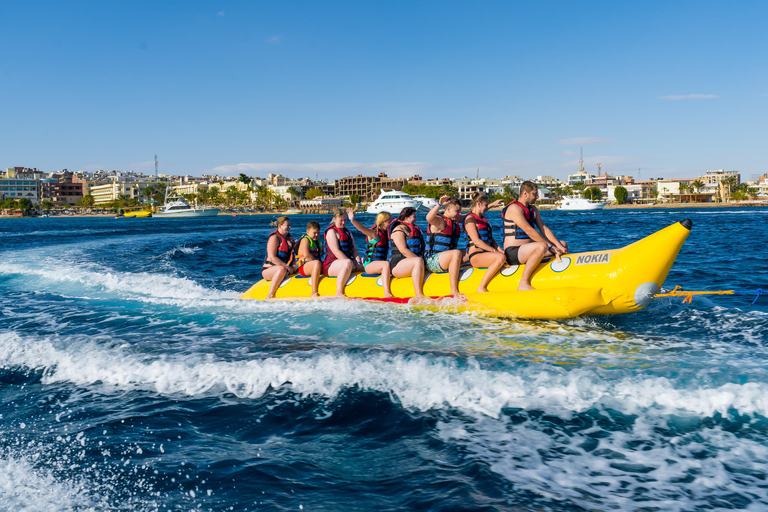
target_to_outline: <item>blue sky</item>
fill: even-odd
[[[159,154],[161,172],[199,175],[208,172],[265,176],[269,172],[328,178],[385,171],[391,175],[458,176],[479,172],[489,176],[547,174],[562,178],[578,168],[579,147],[583,147],[586,169],[594,173],[598,161],[607,172],[645,178],[694,176],[714,168],[739,169],[744,180],[768,170],[768,2],[449,2],[350,1],[346,2],[156,2],[3,2],[0,6],[3,22],[0,51],[0,167],[27,166],[49,171],[60,169],[153,171],[152,155]]]

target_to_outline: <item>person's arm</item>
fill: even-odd
[[[537,225],[542,232],[537,231],[525,218],[521,209],[517,208],[510,208],[507,213],[515,224],[527,234],[532,241],[546,243],[550,249],[559,259],[560,255],[564,253],[554,236],[551,238],[545,234],[548,232],[551,237],[552,232],[543,228],[543,223],[539,214],[537,217]]]
[[[392,232],[391,239],[393,241],[400,252],[404,257],[417,257],[408,247],[406,237],[404,230],[396,229]]]
[[[497,250],[496,248],[486,243],[481,240],[477,229],[476,222],[473,218],[469,217],[465,224],[465,230],[475,246],[488,252],[493,252]]]
[[[362,260],[360,256],[355,242],[352,238],[351,241],[353,249],[354,261],[357,268],[362,269],[363,267]]]
[[[435,227],[435,232],[439,232],[445,229],[446,223],[444,219],[440,216],[438,214],[443,205],[448,201],[449,197],[444,195],[439,200],[437,205],[430,210],[426,216],[426,219],[429,225]]]
[[[329,230],[327,237],[327,241],[328,247],[337,259],[349,259],[345,253],[341,250],[339,244],[338,235],[335,231]]]
[[[536,222],[538,227],[541,232],[550,243],[552,247],[552,251],[559,257],[559,256],[568,252],[567,248],[554,234],[544,223],[540,215],[537,215]]]
[[[361,223],[354,218],[354,208],[347,208],[347,215],[349,220],[355,228],[369,238],[372,239],[376,236],[372,229],[366,227]]]
[[[310,250],[310,243],[309,239],[305,237],[306,238],[302,238],[299,244],[298,257],[306,262],[307,261],[314,261],[315,259]]]
[[[495,208],[504,204],[504,200],[502,199],[498,199],[489,204],[488,207],[490,209]]]
[[[290,271],[290,266],[284,262],[277,256],[278,244],[279,236],[271,236],[268,241],[267,246],[267,260],[276,266],[283,267]]]

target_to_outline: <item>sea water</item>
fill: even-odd
[[[646,310],[628,315],[553,321],[504,320],[351,301],[278,302],[241,301],[238,296],[259,279],[272,216],[223,216],[201,219],[46,218],[1,220],[0,224],[0,510],[66,510],[394,510],[679,511],[735,509],[761,511],[768,509],[768,296],[750,306],[753,296],[696,297],[691,305],[677,298],[657,299]],[[706,290],[768,288],[768,210],[755,208],[543,212],[546,223],[577,252],[624,246],[688,216],[694,227],[664,285]],[[292,216],[293,234],[298,237],[309,219],[328,223],[328,216]],[[498,213],[490,214],[499,233]]]

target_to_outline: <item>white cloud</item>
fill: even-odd
[[[216,14],[218,16],[223,16],[221,17],[225,16],[225,15],[224,11],[221,11]]]
[[[576,153],[573,151],[568,150],[561,153],[565,156],[574,156]]]
[[[139,171],[150,170],[154,171],[154,161],[144,161],[142,162],[138,162],[129,164],[128,167],[130,170]]]
[[[266,39],[266,42],[270,44],[276,44],[281,42],[282,40],[282,36],[278,35],[274,35]]]
[[[612,142],[614,140],[600,137],[578,137],[576,138],[561,139],[554,144],[559,145],[580,145],[602,143],[608,142]]]
[[[690,94],[686,95],[673,95],[663,96],[658,99],[673,100],[698,99],[712,99],[719,98],[719,95],[709,94]]]

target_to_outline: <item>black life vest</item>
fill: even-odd
[[[353,259],[354,253],[352,236],[349,230],[345,226],[343,229],[339,229],[332,223],[325,231],[323,236],[325,249],[324,254],[326,258],[330,255],[334,256],[328,244],[327,235],[330,230],[336,231],[338,239],[338,244],[340,249],[349,259]]]
[[[467,249],[475,245],[466,229],[466,222],[470,216],[474,218],[476,222],[476,227],[480,240],[490,246],[495,247],[496,245],[492,232],[492,228],[487,219],[483,216],[479,216],[473,213],[468,213],[464,221],[464,226],[466,245]]]
[[[316,241],[314,240],[306,234],[303,234],[299,239],[294,249],[294,253],[298,256],[299,248],[300,250],[301,240],[305,238],[308,239],[310,248],[309,247],[309,252],[315,259],[320,260],[322,251],[322,245],[323,245],[321,240]]]
[[[370,228],[378,235],[376,239],[367,241],[366,256],[366,261],[374,261],[387,260],[389,247],[389,232],[380,229],[375,225]]]
[[[429,233],[428,254],[429,255],[457,248],[461,235],[461,227],[458,222],[446,218],[442,215],[437,215],[445,220],[446,225],[442,231],[433,233]]]
[[[390,224],[389,231],[389,238],[391,239],[394,227],[402,224],[410,229],[409,233],[406,237],[406,243],[409,250],[417,256],[421,256],[424,254],[425,244],[421,229],[415,224],[410,224],[399,220],[395,220]],[[405,257],[400,251],[394,241],[390,246],[390,260],[400,259]]]
[[[503,223],[503,235],[505,238],[513,235],[515,239],[530,239],[530,236],[519,226],[514,221],[506,219],[505,214],[508,208],[514,204],[518,205],[523,211],[524,217],[532,227],[537,228],[536,220],[537,216],[537,211],[532,204],[527,207],[516,200],[506,205],[502,210],[501,214]]]
[[[294,240],[290,234],[286,238],[275,229],[268,237],[268,243],[273,235],[277,235],[279,237],[280,241],[276,254],[278,258],[286,264],[289,264],[293,258],[293,251],[295,244]],[[273,266],[274,263],[265,258],[263,266]]]

